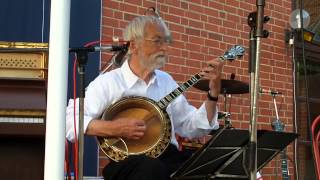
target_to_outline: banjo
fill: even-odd
[[[155,158],[161,155],[168,146],[171,139],[171,122],[165,108],[175,99],[180,95],[199,81],[203,77],[197,73],[188,80],[180,85],[170,93],[157,102],[146,97],[136,96],[132,96],[124,97],[108,107],[104,112],[101,119],[104,120],[108,120],[127,117],[144,120],[147,128],[143,137],[138,140],[134,140],[121,138],[105,137],[98,136],[97,139],[98,140],[100,149],[111,159],[115,161],[119,161],[124,159],[131,155],[137,155],[144,154],[147,156]],[[230,49],[224,53],[225,54],[219,58],[222,60],[229,60],[231,61],[239,57],[243,56],[245,49],[237,44]]]

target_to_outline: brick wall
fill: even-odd
[[[186,80],[205,66],[205,62],[223,54],[228,49],[235,44],[243,45],[248,50],[249,34],[250,28],[247,24],[247,17],[249,13],[256,10],[256,1],[252,0],[193,0],[189,1],[171,0],[160,0],[156,1],[138,0],[103,0],[103,7],[102,30],[104,40],[109,40],[114,36],[122,37],[122,30],[129,21],[136,16],[144,14],[146,8],[152,6],[157,8],[173,33],[174,42],[169,51],[170,56],[169,61],[163,69],[170,73],[178,82],[182,82]],[[291,52],[284,40],[285,36],[284,30],[289,28],[288,20],[291,9],[291,0],[287,0],[279,1],[274,0],[270,1],[266,1],[265,14],[272,18],[264,28],[270,31],[270,36],[266,39],[262,39],[262,45],[260,69],[260,80],[262,88],[281,91],[284,95],[283,97],[277,97],[278,107],[282,109],[279,112],[280,119],[286,124],[286,131],[293,131],[293,97]],[[249,94],[233,95],[231,102],[231,115],[233,126],[237,128],[248,129],[249,125],[249,119],[250,103]],[[258,121],[258,129],[271,129],[270,123],[275,119],[275,113],[271,95],[261,95],[259,100]],[[236,79],[245,82],[249,83],[248,64],[248,51],[242,59],[231,62],[227,62],[224,68],[224,74],[223,78],[230,78],[230,73],[236,73]],[[265,180],[269,180],[281,175],[280,162],[278,157],[261,170]],[[205,93],[193,88],[184,94],[194,106],[199,106],[206,97]],[[105,158],[101,153],[100,167],[104,166],[106,162]],[[103,55],[102,67],[107,63],[108,55]],[[292,145],[290,145],[288,151],[289,157],[293,157]],[[289,162],[290,168],[290,174],[294,174],[293,164]],[[219,104],[220,110],[224,110],[222,97]]]

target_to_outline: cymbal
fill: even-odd
[[[227,112],[219,111],[218,114],[218,119],[222,119],[227,117],[231,115],[229,112]]]
[[[221,89],[220,93],[223,94],[240,94],[249,93],[249,85],[246,83],[236,80],[221,79]],[[209,91],[209,80],[200,80],[199,82],[194,85],[194,87],[200,90],[205,91]]]

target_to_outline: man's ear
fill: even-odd
[[[137,43],[136,41],[131,41],[130,44],[129,48],[131,53],[133,54],[137,54],[137,48],[138,50]]]

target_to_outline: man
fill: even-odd
[[[85,107],[84,127],[86,135],[110,137],[121,137],[125,139],[133,139],[138,140],[143,137],[147,127],[144,121],[139,119],[125,118],[113,119],[109,121],[100,120],[100,118],[105,109],[122,97],[135,95],[149,98],[158,101],[162,98],[167,95],[178,86],[170,75],[158,69],[164,66],[168,57],[167,51],[170,40],[168,29],[161,19],[151,16],[141,16],[132,20],[128,25],[124,31],[124,39],[130,42],[129,52],[128,58],[121,67],[100,76],[90,83],[86,90]],[[176,170],[188,157],[186,153],[181,153],[177,150],[178,144],[174,136],[175,132],[181,136],[190,138],[203,136],[207,134],[213,129],[217,129],[219,125],[217,121],[217,102],[220,89],[220,80],[223,63],[219,60],[213,60],[208,62],[208,67],[204,68],[200,74],[205,78],[210,80],[208,98],[198,110],[189,104],[184,96],[181,95],[168,105],[166,110],[169,115],[172,126],[172,132],[171,143],[164,153],[157,159],[144,156],[145,155],[133,156],[119,162],[110,162],[104,169],[103,174],[104,178],[109,180],[118,179],[155,179],[164,180],[169,179],[170,174]],[[74,139],[73,122],[73,103],[71,100],[67,109],[67,138],[72,141]]]

